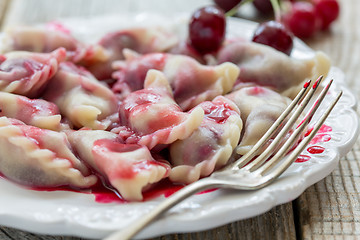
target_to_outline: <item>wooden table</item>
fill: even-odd
[[[167,235],[156,239],[326,239],[343,239],[347,237],[355,238],[360,235],[360,143],[358,140],[352,150],[340,160],[339,166],[327,177],[309,188],[298,198],[292,202],[275,207],[265,214],[249,219],[232,223],[212,230],[195,233]],[[345,72],[348,84],[356,95],[360,96],[360,70],[359,66],[360,62],[360,0],[339,0],[341,7],[341,16],[329,31],[318,34],[306,42],[314,49],[323,51],[331,57],[333,64]],[[60,17],[77,16],[87,16],[108,13],[118,13],[124,11],[118,0],[111,0],[0,0],[0,19],[2,26],[19,23],[32,23],[50,20]],[[0,227],[0,239],[8,240],[13,239],[80,239],[75,237],[53,236],[38,235],[6,227]],[[139,6],[146,10],[146,0]],[[127,4],[134,4],[130,0]]]

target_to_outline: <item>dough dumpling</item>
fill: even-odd
[[[86,188],[92,186],[97,182],[97,178],[73,153],[65,133],[62,133],[26,125],[18,120],[5,117],[0,117],[0,171],[6,178],[23,185],[34,187],[43,187],[47,188],[63,186],[67,186],[81,188]]]
[[[119,141],[117,134],[105,131],[97,130],[79,130],[68,134],[70,141],[82,160],[86,162],[106,179],[121,195],[125,200],[134,201],[139,201],[143,199],[142,192],[155,183],[168,176],[169,170],[169,165],[165,163],[154,160],[149,150],[144,146],[136,144],[125,144]]]
[[[183,112],[173,99],[171,90],[168,81],[162,73],[156,70],[150,70],[146,77],[144,89],[133,92],[124,100],[120,106],[120,124],[127,127],[135,133],[135,134],[127,139],[127,143],[138,143],[146,146],[151,149],[160,144],[169,144],[178,139],[185,139],[201,124],[204,114],[203,108],[197,107],[188,112]]]
[[[112,91],[106,86],[100,82],[89,72],[85,69],[76,65],[71,62],[65,62],[60,65],[59,72],[52,78],[47,87],[44,94],[44,99],[55,103],[59,107],[61,114],[65,116],[76,128],[87,127],[93,129],[105,129],[112,123],[106,118],[117,112],[118,105],[116,97]]]
[[[0,91],[8,92],[26,96],[32,98],[40,97],[44,88],[48,82],[56,73],[59,67],[60,62],[64,61],[66,56],[66,52],[64,48],[60,48],[50,53],[35,53],[23,51],[13,51],[0,56]]]
[[[242,128],[242,121],[239,114],[239,110],[233,102],[220,95],[211,102],[204,102],[198,105],[204,109],[205,115],[201,125],[188,138],[174,142],[170,147],[170,155],[172,167],[169,178],[172,182],[186,183],[190,183],[195,181],[202,177],[208,176],[216,169],[225,165],[231,157],[234,149],[238,144]]]
[[[163,72],[171,87],[175,101],[178,103],[183,110],[188,110],[201,103],[201,102],[214,99],[216,96],[228,93],[232,88],[239,74],[239,70],[237,66],[231,63],[224,63],[217,66],[209,66],[201,64],[189,56],[164,53],[153,53],[140,56],[128,51],[124,51],[126,57],[126,61],[119,61],[114,63],[114,67],[118,70],[112,75],[117,81],[113,87],[113,91],[120,94],[121,96],[125,96],[132,92],[143,88],[145,77],[148,70],[153,69],[159,70]]]

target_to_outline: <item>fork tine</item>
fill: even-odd
[[[271,170],[288,152],[291,148],[304,130],[306,126],[308,126],[313,116],[317,110],[327,93],[332,82],[331,80],[330,82],[322,91],[311,108],[307,113],[305,117],[297,127],[290,137],[282,146],[273,157],[261,166],[258,171],[260,174],[264,174]],[[336,98],[337,99],[340,97]]]
[[[339,100],[342,95],[342,91],[340,91],[336,98],[333,101],[328,107],[326,110],[316,123],[313,128],[309,135],[306,136],[300,143],[289,155],[281,165],[280,165],[273,170],[270,174],[266,175],[268,178],[270,182],[275,179],[282,174],[285,170],[289,168],[292,163],[296,160],[299,155],[305,148],[313,138],[323,124],[334,107]]]
[[[317,81],[314,84],[312,88],[306,95],[304,98],[296,108],[294,113],[287,122],[270,145],[265,149],[263,153],[258,156],[255,160],[248,164],[245,168],[251,171],[253,171],[261,166],[268,158],[279,145],[279,143],[289,131],[292,127],[293,125],[298,119],[300,115],[308,104],[316,91],[321,82],[323,78],[319,77]],[[329,88],[332,82],[331,80],[327,87],[327,89]]]
[[[309,86],[310,86],[311,80],[308,80],[304,85],[303,87],[294,99],[285,110],[274,123],[258,142],[257,142],[251,150],[235,162],[231,164],[224,168],[224,170],[231,169],[236,169],[242,167],[248,163],[255,155],[265,144],[282,124],[287,117],[295,107],[303,98],[304,94],[306,93]],[[317,81],[321,81],[322,77],[322,75]]]

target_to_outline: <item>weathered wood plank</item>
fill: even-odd
[[[339,166],[331,175],[308,189],[300,196],[296,202],[296,208],[299,213],[299,218],[301,229],[301,234],[304,239],[313,239],[322,236],[324,237],[329,235],[338,236],[346,235],[355,237],[360,235],[360,168],[359,160],[360,154],[360,144],[358,141],[355,147],[345,158],[341,159]]]

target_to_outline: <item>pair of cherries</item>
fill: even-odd
[[[265,22],[259,25],[254,34],[252,41],[268,45],[286,54],[290,55],[293,47],[293,35],[302,38],[306,38],[312,36],[314,32],[319,29],[324,30],[328,28],[334,20],[336,20],[339,14],[339,5],[337,0],[314,0],[310,2],[287,0],[288,6],[288,10],[276,21],[271,21]],[[238,5],[242,0],[214,0],[216,6],[208,6],[198,9],[192,16],[189,27],[189,41],[192,47],[202,54],[210,53],[216,51],[221,45],[225,37],[226,25],[226,20],[225,13]],[[254,0],[253,4],[260,14],[271,14],[273,10],[270,0]]]

